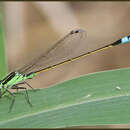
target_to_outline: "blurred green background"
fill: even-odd
[[[34,56],[38,56],[41,52],[45,51],[54,44],[54,43],[73,29],[80,28],[87,30],[87,45],[91,44],[100,45],[108,44],[125,36],[130,35],[130,2],[106,2],[100,1],[102,2],[1,2],[0,9],[1,7],[1,13],[3,16],[4,29],[6,45],[5,43],[6,58],[8,67],[8,72],[16,70],[19,67],[31,60]],[[61,66],[55,69],[41,74],[32,80],[28,81],[34,88],[42,88],[47,87],[72,78],[85,74],[99,71],[130,67],[130,57],[129,59],[130,51],[130,44],[123,45],[113,48],[91,55],[87,57],[66,65]]]

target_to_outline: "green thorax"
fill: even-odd
[[[5,88],[10,88],[14,85],[19,83],[27,79],[30,79],[32,78],[37,74],[33,73],[27,74],[27,75],[19,73],[20,72],[13,72],[11,73],[2,80],[0,82],[0,87],[5,87],[3,88],[7,87]]]

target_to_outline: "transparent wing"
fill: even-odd
[[[82,54],[82,53],[86,52],[86,44],[87,46],[86,39],[86,31],[80,29],[78,30],[73,30],[63,38],[60,40],[55,44],[46,52],[42,54],[38,57],[31,61],[29,64],[25,65],[17,71],[26,74],[28,73],[37,71],[47,67],[51,66],[72,58]]]

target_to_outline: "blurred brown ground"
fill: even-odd
[[[14,25],[6,25],[6,23],[10,23],[10,21],[6,21],[8,17],[5,15],[6,41],[6,50],[8,65],[9,72],[12,71],[26,63],[33,57],[44,51],[71,30],[72,29],[67,29],[66,32],[60,35],[60,33],[57,33],[58,27],[57,25],[57,30],[55,30],[50,23],[49,19],[46,15],[47,12],[43,12],[34,4],[38,2],[4,2],[4,11],[7,9],[5,5],[8,4],[13,7],[13,3],[20,3],[15,6],[21,6],[23,3],[24,11],[24,31],[18,32],[17,28],[13,28],[11,31],[13,36],[9,36],[9,30],[7,26],[16,26]],[[130,18],[129,14],[130,10],[130,2],[66,2],[69,7],[75,16],[75,17],[79,24],[77,28],[81,28],[86,30],[88,34],[88,44],[102,45],[110,43],[122,37],[130,34],[130,28],[129,24]],[[120,46],[103,51],[92,55],[69,64],[61,66],[55,69],[41,74],[31,81],[28,82],[34,82],[30,84],[35,88],[41,88],[50,86],[68,79],[89,73],[106,70],[129,67],[130,66],[129,53],[130,47],[128,43],[127,45]],[[22,39],[20,39],[19,35],[23,35],[24,32],[24,40],[23,43],[20,43]],[[16,22],[15,23],[19,22],[19,17],[14,17]],[[68,25],[72,22],[67,19]],[[55,3],[49,2],[50,5]],[[55,11],[55,8],[51,8],[51,9]],[[65,17],[68,15],[64,13]],[[60,23],[60,18],[59,21]]]
[[[130,2],[64,2],[61,4],[67,4],[67,8],[66,11],[70,10],[72,14],[70,15],[74,15],[74,20],[67,19],[68,14],[62,10],[62,5],[61,8],[61,15],[63,12],[63,16],[66,17],[66,22],[60,25],[54,23],[55,19],[62,23],[62,18],[54,19],[52,20],[49,11],[45,10],[44,4],[40,7],[36,5],[38,2],[2,2],[3,13],[4,17],[4,22],[6,37],[5,35],[6,41],[6,49],[8,68],[9,72],[14,70],[30,60],[32,57],[36,56],[42,52],[47,50],[50,47],[58,40],[69,32],[73,27],[69,25],[75,21],[78,26],[73,26],[76,28],[81,28],[86,30],[88,34],[88,44],[102,45],[111,43],[120,38],[124,36],[130,35]],[[41,74],[32,80],[28,81],[32,87],[37,88],[42,88],[50,86],[66,80],[86,74],[96,72],[113,69],[130,67],[130,45],[126,44],[118,47],[108,49],[102,52],[97,53],[81,59],[72,63],[61,66],[53,70],[48,71]],[[13,17],[9,14],[8,14],[13,7],[16,3],[14,12],[18,13],[17,10],[19,7],[24,8],[22,13],[24,14],[23,17],[15,15],[15,13]],[[58,17],[58,13],[55,13],[56,7],[53,5],[59,2],[48,2],[51,6],[50,10],[54,13],[54,15]],[[22,20],[24,21],[24,31],[19,31],[16,25],[18,23]],[[20,36],[24,34],[24,39]],[[66,30],[64,29],[66,25]],[[11,22],[11,20],[15,22]]]

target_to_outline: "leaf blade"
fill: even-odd
[[[23,95],[18,95],[14,110],[4,118],[0,118],[0,128],[58,128],[62,127],[81,126],[87,125],[118,124],[128,124],[130,118],[129,114],[130,109],[130,105],[129,101],[130,97],[130,87],[129,89],[130,83],[129,79],[130,73],[130,69],[119,69],[121,70],[116,70],[97,73],[90,74],[85,76],[82,76],[78,78],[70,80],[52,87],[40,90],[35,93],[29,90],[34,107],[30,108],[26,104],[25,100],[23,100]],[[4,113],[0,107],[0,116],[2,117],[1,113]],[[119,91],[116,87],[117,86],[121,88]],[[2,101],[3,105],[8,103]],[[20,108],[23,104],[24,108]],[[6,101],[8,99],[2,99]],[[2,115],[5,116],[5,114]]]

